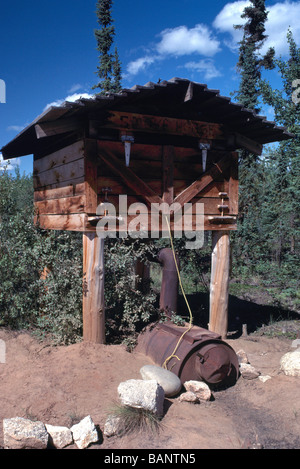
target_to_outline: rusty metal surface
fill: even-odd
[[[188,380],[203,380],[212,384],[216,384],[228,381],[236,382],[239,372],[239,366],[238,359],[234,351],[226,342],[222,341],[219,335],[194,325],[191,330],[182,337],[183,332],[187,331],[187,327],[180,327],[175,325],[170,322],[149,326],[144,333],[140,335],[136,350],[145,354],[151,358],[155,364],[162,366],[167,359],[172,355],[177,344],[182,336],[174,357],[167,361],[167,368],[178,376],[183,383]]]

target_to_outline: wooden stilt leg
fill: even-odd
[[[83,234],[83,316],[83,339],[86,341],[103,344],[105,343],[105,314],[104,291],[104,239],[100,239],[96,233],[88,232]]]
[[[229,288],[230,256],[230,240],[228,231],[212,231],[212,254],[211,273],[210,296],[210,307],[209,330],[220,334],[224,340],[225,339],[228,331],[228,310]]]

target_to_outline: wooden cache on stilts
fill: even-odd
[[[288,139],[293,136],[276,125],[222,96],[215,90],[209,90],[206,85],[177,78],[157,84],[150,83],[107,96],[97,96],[92,99],[81,99],[74,103],[65,103],[58,107],[50,107],[1,150],[5,160],[33,153],[34,202],[37,222],[43,229],[78,231],[83,233],[83,340],[105,343],[104,266],[104,240],[97,236],[97,227],[107,214],[101,207],[108,202],[114,207],[115,212],[106,228],[122,235],[135,226],[137,213],[143,215],[144,225],[139,227],[151,233],[150,207],[176,203],[177,211],[189,204],[189,215],[182,216],[188,218],[192,231],[207,230],[212,232],[212,261],[209,328],[226,338],[227,331],[230,242],[230,231],[236,230],[238,213],[238,149],[243,148],[260,155],[264,143]],[[204,204],[204,224],[198,225],[197,204]],[[156,230],[160,235],[163,230],[163,219],[159,217]],[[175,229],[175,214],[170,220],[171,230]],[[126,196],[126,207],[123,200],[119,196]],[[127,212],[129,206],[136,211]]]

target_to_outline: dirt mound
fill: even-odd
[[[119,438],[104,438],[96,448],[103,449],[239,449],[259,441],[265,448],[300,448],[300,409],[299,378],[285,376],[280,370],[280,357],[290,350],[291,341],[275,338],[251,336],[227,341],[236,351],[243,349],[248,355],[250,363],[263,374],[268,374],[273,378],[264,383],[257,379],[249,381],[240,378],[235,386],[213,393],[215,400],[197,405],[179,402],[176,398],[165,399],[165,414],[159,434],[132,434]],[[6,344],[6,362],[0,364],[0,446],[3,445],[2,420],[18,416],[42,421],[49,424],[70,426],[89,414],[102,431],[111,406],[118,401],[117,388],[120,382],[131,378],[141,379],[139,371],[143,365],[151,363],[150,359],[139,353],[128,353],[122,345],[100,345],[85,343],[56,347],[36,341],[30,334],[23,332],[19,333],[0,328],[0,337]]]

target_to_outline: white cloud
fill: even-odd
[[[82,85],[77,83],[78,84],[73,84],[69,90],[68,89],[68,93],[72,94],[79,90],[83,88],[83,86]]]
[[[11,160],[4,160],[1,152],[0,155],[0,170],[13,170],[18,166],[20,165],[20,158],[18,158]]]
[[[160,54],[167,55],[172,54],[170,55],[181,56],[197,53],[207,57],[211,57],[220,51],[220,43],[217,39],[213,38],[210,30],[206,25],[198,24],[193,28],[189,29],[185,26],[181,26],[171,29],[166,29],[159,34],[162,38],[157,46],[157,50]]]
[[[127,72],[126,76],[128,75],[133,76],[146,69],[146,67],[154,63],[158,58],[157,56],[147,56],[139,58],[138,59],[129,63],[126,68]]]
[[[54,101],[46,105],[44,109],[45,110],[50,107],[56,107],[60,106],[66,101],[70,102],[74,102],[82,98],[87,99],[91,99],[95,96],[87,93],[75,93],[73,94],[66,97],[66,98]]]
[[[289,26],[293,33],[295,41],[300,42],[300,1],[293,2],[287,1],[276,3],[270,6],[267,5],[268,17],[266,24],[266,34],[268,37],[261,50],[261,53],[265,53],[270,46],[275,47],[276,54],[286,55],[288,52],[288,47],[286,37]],[[249,5],[249,1],[240,0],[225,5],[224,7],[214,20],[213,25],[218,32],[229,34],[230,40],[224,41],[231,49],[236,50],[238,46],[238,42],[242,37],[242,32],[238,30],[234,29],[233,25],[244,24],[245,20],[240,17],[245,7]]]
[[[10,125],[12,126],[8,126],[6,130],[8,131],[21,132],[26,126],[27,125],[22,126],[14,125]]]
[[[160,60],[164,60],[170,57],[181,57],[189,55],[196,54],[206,57],[211,57],[220,51],[220,43],[217,39],[213,37],[212,33],[208,26],[201,24],[197,24],[196,26],[190,29],[185,26],[176,27],[163,30],[158,36],[160,37],[160,41],[153,46],[151,51],[146,55],[130,62],[126,68],[127,72],[124,78],[129,78],[138,74],[139,72],[144,71],[151,65],[152,65]]]
[[[184,67],[191,71],[194,71],[202,75],[205,80],[210,80],[210,79],[222,76],[221,72],[218,70],[212,60],[208,59],[202,59],[202,60],[195,62],[189,62],[184,65]]]
[[[226,4],[224,7],[216,17],[212,25],[220,32],[225,33],[229,33],[231,37],[230,41],[224,41],[227,46],[234,50],[238,48],[238,43],[242,38],[242,31],[234,28],[234,25],[243,25],[246,20],[241,18],[241,14],[242,14],[246,6],[250,5],[249,1],[241,0],[235,2]]]
[[[294,2],[286,1],[282,3],[277,3],[268,8],[269,11],[268,20],[266,24],[266,34],[269,36],[262,49],[263,54],[270,46],[274,47],[277,54],[287,55],[289,50],[286,37],[289,27],[292,31],[295,40],[298,44],[300,40],[300,1]]]

